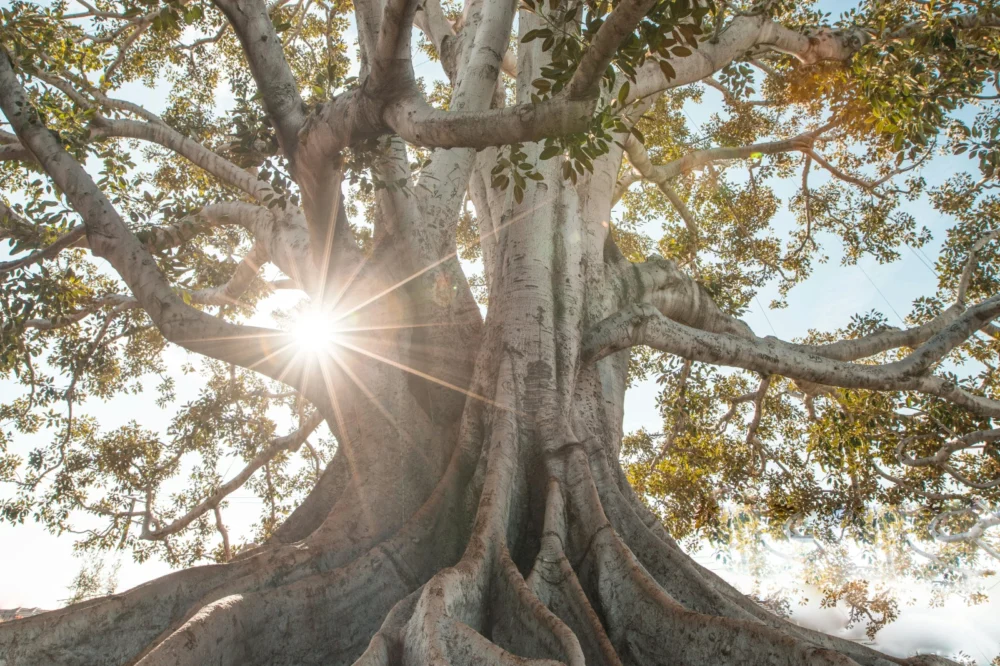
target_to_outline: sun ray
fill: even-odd
[[[353,453],[351,444],[348,440],[348,432],[342,410],[338,399],[334,382],[330,376],[328,364],[320,363],[319,367],[323,380],[338,429],[338,444],[344,448],[345,457],[349,467],[352,480],[356,481],[360,478]],[[363,507],[363,511],[371,525],[373,513],[370,506],[365,501],[366,495],[359,492],[359,500]]]
[[[457,249],[403,279],[338,316],[337,320],[345,318],[384,296],[392,292],[440,265],[458,256]],[[523,211],[495,229],[491,234],[495,236],[507,227],[517,222],[527,219],[528,215],[538,210],[547,203],[555,199],[554,194],[538,202],[531,208]],[[482,239],[473,241],[472,245],[482,244]]]
[[[413,444],[414,440],[410,433],[399,424],[397,420],[381,402],[368,387],[335,351],[331,356],[341,369],[358,387],[361,391],[368,399],[383,415],[392,426],[405,440],[409,444]],[[421,447],[417,447],[416,450],[424,459],[429,464],[432,462]]]
[[[325,237],[323,241],[323,250],[321,260],[321,279],[319,285],[319,301],[323,302],[329,277],[330,263],[333,253],[337,222],[341,207],[343,173],[342,169],[335,169],[332,174],[330,186],[332,191],[332,201],[325,230]]]
[[[352,344],[339,338],[336,344],[391,366],[461,393],[467,396],[503,410],[516,413],[514,407],[499,403],[491,399],[435,377],[429,374],[403,364]]]
[[[338,320],[345,318],[397,289],[456,256],[458,252],[452,252],[430,264],[424,268],[419,270],[408,277],[403,279],[343,313],[339,315]]]
[[[440,323],[386,324],[387,325],[366,326],[350,328],[341,328],[337,329],[337,334],[341,334],[365,332],[388,331],[403,330],[419,328],[437,328],[454,326],[458,326],[462,322],[442,322]]]

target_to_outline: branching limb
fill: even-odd
[[[51,71],[44,71],[30,62],[25,62],[15,59],[15,65],[32,76],[59,90],[75,103],[86,109],[97,111],[100,107],[128,112],[150,122],[165,124],[161,118],[140,105],[128,101],[110,97],[83,77],[64,70],[46,54],[42,53],[41,58]],[[154,11],[136,19],[137,24],[149,25],[160,11]]]
[[[677,438],[689,421],[689,417],[686,411],[687,401],[687,386],[693,364],[690,360],[684,360],[678,380],[677,398],[674,402],[672,418],[673,422],[670,431],[664,435],[664,440],[658,451],[649,464],[649,471],[653,471],[671,450]]]
[[[240,296],[245,293],[261,267],[269,259],[262,246],[258,244],[253,247],[240,263],[234,273],[226,283],[217,287],[188,292],[188,295],[192,302],[208,305],[229,305],[237,303]]]
[[[58,238],[55,242],[44,248],[35,251],[21,258],[0,262],[0,275],[44,261],[55,257],[64,249],[75,246],[85,239],[86,229],[84,225],[78,225]]]
[[[696,151],[687,154],[662,166],[653,165],[642,145],[634,136],[630,135],[625,144],[629,160],[644,178],[659,185],[676,177],[718,161],[747,159],[761,155],[770,155],[796,151],[810,153],[816,140],[823,134],[836,126],[836,123],[828,123],[820,127],[785,140],[759,143],[736,148],[722,147]]]
[[[299,132],[305,123],[304,103],[299,93],[299,87],[284,55],[281,41],[276,32],[264,0],[216,0],[215,4],[227,17],[241,43],[253,76],[260,92],[263,104],[276,129],[279,143],[284,153],[291,162],[295,163]]]
[[[643,175],[633,167],[625,171],[619,178],[616,183],[612,198],[611,206],[614,208],[631,186],[631,185],[644,179]]]
[[[414,145],[435,148],[465,147],[478,149],[515,143],[527,143],[554,136],[562,136],[583,130],[589,125],[595,103],[592,99],[575,100],[564,97],[556,97],[537,104],[522,104],[506,108],[469,112],[442,111],[432,107],[418,94],[411,94],[405,98],[388,104],[383,116],[389,128]]]
[[[945,543],[966,542],[971,542],[982,548],[993,557],[1000,560],[1000,553],[982,539],[987,529],[1000,525],[1000,513],[991,510],[983,505],[980,509],[984,515],[971,508],[943,512],[937,515],[931,522],[928,528],[933,537],[937,540]],[[970,528],[958,533],[944,533],[941,524],[946,521],[957,517],[971,517],[976,521]]]
[[[896,456],[901,464],[911,467],[935,466],[946,462],[952,454],[986,442],[994,442],[1000,440],[1000,429],[993,429],[989,430],[979,430],[957,437],[945,442],[934,455],[915,459],[906,452],[906,447],[917,438],[909,437],[903,439],[896,447]]]
[[[565,135],[584,130],[589,126],[601,79],[616,50],[655,3],[650,0],[626,0],[615,8],[598,30],[563,93],[537,104],[522,104],[501,109],[466,112],[442,111],[431,108],[416,90],[412,89],[402,98],[387,105],[383,117],[389,127],[410,143],[426,147],[448,148],[457,147],[478,148],[536,141],[548,137]]]
[[[872,461],[871,466],[872,470],[880,477],[897,485],[903,487],[908,491],[925,498],[936,501],[963,500],[967,498],[963,495],[954,493],[938,493],[925,490],[917,485],[923,486],[922,483],[917,484],[904,478],[897,477],[885,471],[877,464]]]
[[[457,75],[457,64],[454,49],[454,41],[457,36],[453,25],[444,14],[439,0],[424,0],[417,8],[414,18],[414,23],[425,35],[434,46],[440,58],[442,67],[453,84]]]
[[[371,74],[366,84],[377,90],[382,85],[391,84],[392,73],[399,68],[401,62],[405,62],[412,69],[408,62],[410,58],[410,29],[417,4],[415,0],[386,0],[382,5],[382,13],[371,61]]]
[[[27,320],[23,323],[25,328],[35,329],[48,331],[57,329],[74,324],[106,307],[113,306],[117,308],[121,308],[120,312],[138,307],[138,302],[133,298],[122,295],[110,295],[98,298],[91,304],[65,316],[51,319],[37,318]]]
[[[982,12],[968,13],[951,16],[947,20],[951,26],[961,31],[970,31],[979,29],[1000,27],[1000,18],[993,12]],[[905,40],[918,35],[927,27],[925,21],[912,21],[880,37],[884,41]],[[980,3],[975,3],[976,8],[981,8]]]
[[[288,220],[293,214],[280,214],[260,206],[238,202],[223,202],[208,205],[174,223],[150,228],[137,233],[137,237],[149,248],[158,251],[180,246],[198,235],[218,226],[234,224],[244,227],[251,234],[260,238],[265,252],[272,251],[285,260],[280,262],[286,273],[298,258],[291,262],[286,258],[303,239],[295,239],[293,230],[296,225]],[[54,258],[65,248],[90,248],[85,232],[85,225],[78,225],[49,245],[23,257],[0,263],[0,274],[8,272]]]
[[[11,61],[4,50],[0,55],[0,106],[23,144],[27,147],[84,220],[90,245],[95,255],[105,258],[121,276],[164,337],[193,351],[244,367],[253,367],[279,381],[292,357],[283,336],[271,331],[229,324],[189,306],[169,285],[142,244],[129,230],[109,201],[82,167],[65,152],[45,126],[27,98],[14,72]]]
[[[741,55],[755,48],[792,54],[805,64],[812,64],[824,60],[846,60],[871,39],[868,33],[860,29],[837,31],[825,28],[809,32],[801,32],[787,28],[761,15],[739,16],[731,21],[713,42],[703,42],[692,56],[670,60],[676,75],[668,81],[660,70],[658,63],[651,61],[638,70],[638,83],[630,94],[631,99],[644,98],[663,90],[697,82],[713,74]]]
[[[745,323],[722,312],[701,285],[680,271],[674,263],[652,254],[644,263],[634,265],[633,277],[637,278],[635,287],[637,292],[636,301],[652,304],[657,310],[672,319],[701,329],[723,333],[728,333],[741,337],[753,334]]]
[[[223,542],[223,553],[224,561],[228,562],[232,559],[232,555],[228,531],[225,526],[223,520],[220,507],[217,504],[213,509],[216,527],[219,532]]]
[[[269,185],[257,179],[248,172],[209,150],[197,142],[164,124],[126,120],[106,119],[101,118],[98,123],[97,134],[109,137],[133,138],[158,144],[184,157],[222,181],[239,189],[261,202],[277,196]]]
[[[974,244],[971,250],[962,272],[957,291],[957,302],[964,305],[969,285],[970,284],[973,272],[977,266],[976,258],[978,253],[990,242],[1000,237],[1000,229],[987,233]]]
[[[836,178],[845,182],[852,184],[873,194],[881,198],[883,195],[876,191],[876,187],[895,175],[898,175],[898,170],[883,178],[876,181],[868,181],[845,172],[832,164],[824,157],[813,148],[809,147],[803,151],[812,161],[814,161]]]
[[[611,62],[614,55],[623,42],[632,35],[634,29],[648,12],[656,5],[655,0],[624,0],[615,6],[596,33],[578,65],[567,87],[569,99],[583,99],[597,96],[601,80]]]
[[[938,333],[901,361],[876,366],[851,363],[824,357],[822,346],[794,345],[773,338],[741,337],[695,329],[672,320],[650,305],[635,305],[601,322],[587,335],[582,356],[587,363],[624,348],[640,343],[693,360],[739,367],[768,375],[773,374],[834,386],[894,391],[913,390],[945,398],[977,413],[989,416],[1000,416],[1000,403],[969,393],[946,381],[926,374],[929,367],[1000,313],[1000,296],[966,311],[946,329]]]
[[[965,328],[973,322],[984,321],[980,329],[990,325],[998,299],[991,298],[967,310],[963,304],[957,303],[946,309],[928,323],[906,329],[887,328],[867,336],[818,345],[781,343],[792,349],[841,361],[853,361],[877,355],[886,351],[904,347],[917,348],[955,324]],[[682,323],[717,332],[727,331],[739,336],[750,334],[750,329],[744,323],[719,311],[706,293],[700,291],[696,282],[676,269],[672,262],[654,256],[644,263],[637,266],[640,276],[647,276],[645,293],[660,295],[661,300],[649,300],[666,316]],[[677,293],[687,294],[679,300],[680,304],[666,308],[665,303],[678,300]],[[715,323],[690,323],[699,317]]]
[[[771,377],[764,377],[761,381],[756,392],[753,395],[754,413],[751,421],[748,427],[746,437],[746,445],[757,454],[760,466],[757,474],[763,474],[766,466],[767,456],[762,444],[758,439],[757,434],[763,414],[763,403],[771,383]]]
[[[442,66],[451,81],[455,83],[458,64],[456,60],[457,53],[455,49],[456,33],[456,25],[444,15],[439,0],[425,0],[418,5],[414,20],[414,24],[424,33],[434,46],[441,59]],[[507,50],[504,55],[501,68],[504,73],[512,77],[516,77],[517,69],[517,63],[514,54]]]
[[[756,391],[750,393],[746,393],[735,397],[728,400],[729,408],[719,420],[715,428],[721,431],[732,419],[736,414],[739,405],[747,402],[754,401],[757,395]]]
[[[971,488],[982,490],[990,489],[1000,485],[1000,477],[986,482],[973,480],[954,466],[950,461],[951,456],[957,452],[969,449],[983,443],[989,444],[1000,440],[1000,429],[975,431],[961,436],[955,436],[942,444],[938,450],[933,455],[919,458],[914,458],[905,451],[911,443],[921,438],[921,436],[906,437],[900,441],[895,450],[895,454],[899,463],[907,467],[935,467],[944,471],[961,484]]]
[[[276,194],[267,183],[257,180],[251,174],[163,123],[96,117],[89,138],[96,140],[108,138],[132,138],[158,144],[186,158],[223,182],[239,189],[262,202],[275,198]],[[19,143],[0,145],[0,161],[7,159],[34,160],[34,154]]]
[[[124,63],[129,50],[133,45],[146,31],[152,23],[152,19],[140,21],[124,41],[118,48],[118,52],[115,59],[104,71],[103,75],[106,80],[111,79],[117,69]]]
[[[294,432],[274,439],[263,449],[238,473],[233,478],[219,486],[217,490],[183,515],[170,523],[156,527],[151,524],[152,506],[146,506],[141,538],[149,540],[161,540],[184,529],[193,521],[210,510],[217,511],[219,506],[229,494],[241,487],[254,473],[281,453],[296,451],[320,424],[323,420],[319,412],[315,412]]]
[[[721,83],[713,77],[709,76],[702,80],[703,83],[721,93],[728,104],[732,106],[773,106],[775,102],[768,100],[741,100],[734,96],[732,92]]]

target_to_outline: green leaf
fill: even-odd
[[[558,155],[562,152],[560,146],[549,146],[543,149],[539,156],[539,160],[547,160]]]
[[[189,24],[191,24],[201,19],[203,15],[203,11],[200,5],[192,5],[184,14],[184,21]]]
[[[659,60],[658,63],[659,67],[665,78],[669,81],[676,78],[676,72],[669,62],[665,60]]]
[[[629,94],[630,89],[630,85],[628,81],[625,81],[620,89],[617,97],[619,105],[624,106]]]

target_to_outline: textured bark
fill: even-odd
[[[216,0],[242,44],[283,151],[303,192],[303,209],[279,214],[243,201],[206,206],[198,215],[209,224],[240,223],[258,244],[227,286],[198,296],[202,302],[229,302],[267,257],[345,323],[334,351],[302,361],[276,333],[228,324],[192,307],[176,293],[85,171],[64,152],[26,102],[10,62],[0,51],[0,102],[19,139],[0,151],[41,165],[85,221],[87,248],[108,260],[133,292],[127,302],[143,308],[169,341],[288,383],[313,402],[336,436],[339,451],[310,495],[269,541],[225,564],[183,570],[120,594],[0,625],[2,666],[45,664],[480,664],[511,665],[783,664],[884,666],[933,660],[902,660],[792,625],[766,612],[682,552],[628,486],[619,464],[629,346],[645,343],[681,356],[819,383],[936,394],[984,413],[1000,415],[1000,406],[926,374],[931,364],[1000,314],[1000,300],[953,308],[928,325],[815,348],[756,337],[745,324],[723,314],[703,289],[662,258],[631,265],[610,239],[608,222],[623,150],[613,147],[572,185],[561,177],[561,160],[536,161],[541,145],[522,147],[545,179],[526,183],[522,202],[488,184],[497,151],[473,149],[566,134],[586,128],[597,102],[598,83],[613,54],[654,2],[623,0],[610,14],[563,94],[536,105],[525,100],[545,61],[539,42],[520,45],[516,67],[505,56],[516,5],[498,1],[469,1],[460,26],[447,24],[437,5],[402,2],[355,2],[366,84],[307,116],[264,3],[251,0]],[[862,32],[798,34],[758,16],[740,16],[715,40],[675,63],[677,77],[667,83],[655,62],[641,68],[632,98],[703,79],[751,48],[773,48],[810,62],[848,59],[869,38]],[[373,250],[365,257],[352,241],[341,204],[339,151],[358,139],[391,133],[374,168],[388,182],[411,178],[403,140],[438,150],[411,192],[379,190]],[[104,121],[101,132],[159,142],[255,199],[267,199],[267,184],[152,119]],[[409,60],[409,24],[415,19],[435,41],[456,90],[449,112],[434,110],[415,92]],[[491,303],[483,322],[455,256],[455,226],[467,190],[477,210]],[[664,167],[653,167],[634,144],[628,148],[634,166],[658,183],[709,160],[809,148],[814,132],[785,142],[699,153]],[[918,348],[902,361],[882,367],[851,362],[904,344]],[[517,77],[516,105],[502,109],[493,95],[502,67]],[[195,228],[155,232],[146,245],[182,243]],[[524,10],[517,18],[521,35],[541,24]],[[81,239],[82,230],[45,251],[53,254]],[[274,440],[274,450],[298,446],[302,437]],[[211,495],[198,509],[213,510],[222,496]],[[252,475],[256,459],[234,482]]]
[[[632,494],[616,470],[625,369],[621,353],[582,365],[583,333],[634,299],[654,303],[681,321],[734,335],[750,335],[707,305],[702,296],[661,262],[623,271],[615,254],[606,255],[606,227],[592,224],[582,191],[553,179],[526,192],[526,209],[540,211],[529,223],[507,225],[496,244],[492,302],[460,412],[441,423],[428,418],[435,408],[427,402],[402,423],[421,386],[404,382],[395,399],[387,388],[385,365],[363,354],[345,352],[327,368],[332,387],[365,377],[387,412],[348,422],[346,411],[362,414],[361,405],[332,396],[321,409],[342,440],[341,451],[315,492],[271,542],[231,563],[183,571],[111,597],[0,625],[0,641],[8,666],[43,663],[236,664],[383,664],[862,664],[881,666],[906,662],[790,625],[756,606],[682,553]],[[373,351],[374,340],[360,337],[347,345]],[[613,289],[587,290],[594,283],[617,285]],[[612,178],[601,187],[609,203]]]

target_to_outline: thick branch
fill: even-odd
[[[189,292],[189,297],[192,302],[209,305],[229,305],[237,303],[240,296],[244,294],[262,266],[269,258],[261,245],[254,245],[252,249],[240,263],[234,273],[226,283],[217,287]]]
[[[248,172],[209,150],[195,141],[164,124],[126,120],[102,119],[99,124],[99,131],[103,136],[133,138],[156,143],[182,156],[224,182],[238,188],[258,200],[264,202],[270,197],[277,196],[268,184],[256,179]]]
[[[418,94],[411,95],[388,104],[383,114],[386,124],[408,142],[418,146],[440,148],[466,147],[479,149],[494,146],[538,141],[548,137],[561,136],[585,130],[590,124],[595,104],[594,99],[574,100],[562,95],[536,104],[530,103],[499,109],[468,112],[449,112],[433,108]]]
[[[258,180],[246,171],[161,122],[147,122],[130,120],[110,119],[99,117],[95,121],[90,133],[91,139],[120,138],[132,138],[158,144],[184,157],[222,181],[243,191],[259,201],[264,201],[277,196],[268,184]],[[0,145],[0,161],[12,160],[33,161],[35,155],[19,143]]]
[[[980,252],[986,244],[1000,237],[1000,228],[986,234],[975,243],[971,250],[961,275],[957,292],[957,301],[964,304],[970,282],[971,282],[972,274],[977,265],[976,259],[978,252]]]
[[[846,60],[871,39],[865,31],[858,29],[844,31],[825,28],[807,32],[797,32],[772,21],[762,15],[738,16],[725,27],[714,41],[701,43],[689,57],[672,59],[671,64],[677,76],[667,80],[654,60],[639,69],[638,85],[634,86],[630,99],[644,98],[663,90],[693,83],[704,79],[755,47],[791,54],[807,65],[824,60]]]
[[[263,0],[215,0],[215,4],[226,16],[240,41],[266,110],[276,129],[279,142],[286,156],[294,162],[299,132],[305,121],[304,105],[299,93],[298,85],[284,56],[282,46]]]
[[[613,315],[596,326],[585,338],[583,359],[592,362],[616,351],[641,343],[692,360],[744,368],[767,375],[774,374],[821,384],[850,388],[896,391],[913,390],[945,398],[977,413],[990,416],[1000,416],[1000,403],[971,394],[944,380],[925,374],[930,366],[1000,313],[1000,296],[965,312],[954,322],[904,359],[883,365],[863,365],[834,360],[821,355],[820,348],[786,343],[775,338],[740,337],[695,329],[668,319],[651,305],[634,305]]]
[[[64,151],[30,104],[15,74],[9,58],[4,50],[0,55],[0,106],[23,144],[34,156],[84,220],[90,245],[95,255],[105,258],[123,279],[165,338],[192,351],[243,367],[253,368],[280,381],[291,358],[284,335],[263,329],[233,325],[214,318],[186,304],[158,270],[153,259],[140,242],[129,230],[115,209],[79,163]]]
[[[618,49],[624,41],[630,37],[638,24],[643,18],[656,4],[656,0],[623,0],[612,10],[594,36],[587,50],[583,56],[567,87],[569,99],[581,99],[594,98],[598,95],[600,82]]]
[[[294,222],[294,214],[282,214],[263,207],[242,202],[223,202],[209,205],[172,224],[154,227],[140,231],[136,235],[148,248],[161,251],[182,245],[198,235],[218,226],[229,224],[240,225],[255,237],[261,245],[262,257],[277,256],[275,263],[289,275],[301,267],[301,261],[307,251],[308,240],[305,230]],[[89,242],[85,234],[85,225],[80,225],[63,235],[52,244],[20,258],[0,263],[0,274],[56,257],[63,250],[69,248],[89,248]],[[268,259],[261,258],[260,263]]]

